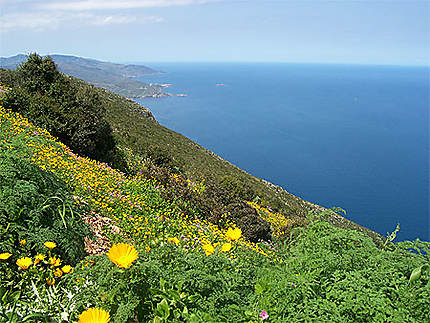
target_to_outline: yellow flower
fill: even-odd
[[[53,278],[46,278],[46,283],[50,286],[55,284],[55,279]]]
[[[6,260],[12,255],[9,253],[1,253],[0,256],[0,260]]]
[[[97,308],[90,308],[83,312],[79,315],[79,323],[107,323],[110,321],[110,317],[109,313],[101,309]]]
[[[229,228],[226,233],[227,240],[228,239],[232,241],[238,240],[241,236],[242,234],[242,230],[239,228],[234,228],[236,229]]]
[[[167,238],[168,243],[169,242],[174,242],[177,246],[180,242],[179,239],[176,237],[172,238]]]
[[[49,264],[53,266],[54,267],[60,266],[61,264],[61,260],[60,258],[56,258],[54,255],[54,257],[50,257],[49,260]]]
[[[54,242],[47,241],[49,242],[45,242],[44,244],[48,249],[52,249],[56,247],[56,243]]]
[[[19,243],[24,246],[26,244],[26,240],[24,238],[22,241],[21,239]]]
[[[62,267],[62,271],[65,273],[69,273],[72,272],[73,268],[69,265],[66,265]]]
[[[129,244],[125,243],[120,243],[112,246],[107,254],[110,260],[114,263],[119,267],[122,268],[126,268],[130,267],[133,262],[138,258],[138,253],[135,248],[135,247]]]
[[[232,248],[232,244],[230,243],[224,243],[221,248],[221,252],[227,252],[231,250]]]
[[[32,263],[32,259],[28,257],[22,257],[24,258],[19,258],[16,262],[16,264],[24,270],[28,269],[28,268]]]
[[[46,258],[46,256],[42,254],[39,254],[35,256],[34,264],[37,265],[38,263]]]
[[[209,256],[214,253],[215,249],[212,245],[213,244],[208,243],[206,245],[205,243],[202,247],[207,256]]]
[[[54,276],[57,276],[55,277],[60,278],[63,274],[62,270],[58,268],[54,271]]]

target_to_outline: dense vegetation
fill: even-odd
[[[366,233],[334,226],[325,219],[336,210],[291,217],[275,211],[255,197],[252,188],[227,172],[214,182],[189,175],[188,171],[175,168],[175,160],[138,155],[125,146],[121,147],[124,173],[94,159],[82,157],[43,128],[44,124],[30,114],[30,106],[14,107],[18,114],[0,105],[0,230],[2,237],[0,244],[0,319],[11,322],[83,322],[95,312],[116,322],[296,322],[320,321],[341,322],[426,322],[430,316],[430,243],[421,241],[393,243],[395,232],[377,245]],[[103,234],[111,245],[108,254],[86,255],[85,238],[98,242],[81,218],[89,216],[96,221],[109,218],[101,232],[98,226],[90,227],[98,235]],[[9,89],[4,98],[4,106],[16,95],[22,85],[15,79],[15,88]],[[43,96],[44,92],[32,93],[27,89],[29,98]],[[20,114],[28,113],[29,120]],[[181,138],[176,133],[170,138]]]
[[[88,89],[75,86],[69,79],[59,72],[51,58],[43,58],[33,53],[27,61],[18,68],[16,76],[11,78],[14,82],[10,84],[12,88],[4,100],[4,105],[13,110],[18,112],[34,121],[38,125],[48,130],[77,153],[97,159],[105,160],[112,151],[115,145],[110,125],[105,120],[105,110],[99,98],[95,92]]]

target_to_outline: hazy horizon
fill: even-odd
[[[131,65],[138,65],[161,64],[179,64],[177,63],[192,64],[194,63],[199,64],[224,64],[222,63],[229,64],[281,64],[314,65],[341,65],[374,66],[413,67],[417,67],[430,68],[430,62],[426,65],[402,64],[388,64],[380,62],[368,63],[342,62],[337,62],[299,61],[207,61],[203,60],[199,61],[198,60],[194,61],[148,61],[110,61],[102,59],[95,57],[85,57],[78,54],[60,53],[36,53],[42,56],[52,56],[54,55],[71,56],[100,61],[120,64]],[[28,55],[34,52],[27,53],[17,53],[13,55],[7,56],[0,56],[6,58],[10,58],[19,55]]]
[[[428,66],[430,62],[430,3],[426,1],[334,1],[324,0],[302,1],[265,1],[245,0],[237,1],[215,0],[73,0],[1,0],[0,5],[0,56],[12,56],[18,53],[37,52],[41,54],[63,53],[113,62],[267,62],[416,66]]]

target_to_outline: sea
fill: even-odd
[[[182,134],[255,176],[265,179],[304,199],[326,207],[342,207],[346,212],[346,218],[384,235],[391,232],[400,224],[400,229],[396,241],[419,239],[429,241],[429,67],[359,65],[266,63],[152,63],[146,65],[166,73],[141,77],[141,81],[171,85],[164,90],[169,93],[186,95],[157,98],[144,98],[136,100],[151,110],[159,123]]]

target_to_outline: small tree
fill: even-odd
[[[5,98],[4,105],[28,118],[34,123],[46,129],[77,153],[95,159],[109,162],[112,151],[115,147],[115,143],[110,125],[104,118],[105,110],[101,101],[93,87],[89,85],[76,82],[59,72],[53,60],[49,57],[44,58],[34,53],[29,55],[28,60],[19,66],[17,73],[17,80]]]

